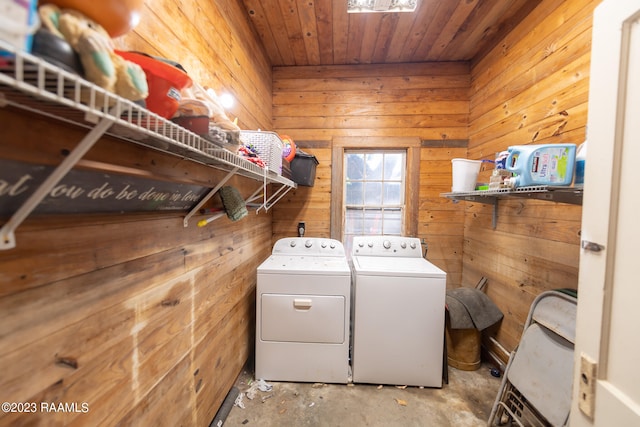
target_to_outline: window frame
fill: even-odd
[[[331,189],[332,193],[330,234],[332,238],[342,241],[343,230],[344,194],[344,152],[358,149],[377,150],[406,150],[405,201],[405,208],[403,221],[404,225],[404,236],[417,236],[418,224],[419,192],[420,157],[421,140],[417,137],[366,137],[334,137],[332,145],[332,168]]]

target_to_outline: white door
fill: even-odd
[[[604,0],[596,9],[594,16],[589,100],[587,165],[583,209],[578,303],[574,395],[570,426],[640,426],[640,280],[638,276],[640,229],[640,0]]]

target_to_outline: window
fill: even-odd
[[[402,235],[404,231],[406,156],[406,151],[392,150],[377,150],[373,151],[357,150],[344,150],[344,191],[343,234],[342,239],[348,254],[351,250],[351,243],[353,235]]]

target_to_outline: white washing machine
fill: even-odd
[[[445,313],[446,273],[422,257],[420,239],[396,236],[356,236],[353,240],[352,258],[353,274],[353,333],[352,366],[353,382],[434,387],[442,387],[443,349]]]
[[[282,238],[275,243],[271,256],[257,268],[255,378],[276,381],[346,383],[349,379],[349,335],[351,280],[351,272],[342,243],[330,238]]]

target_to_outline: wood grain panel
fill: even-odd
[[[291,51],[287,49],[283,51],[280,46],[286,46],[286,35],[284,32],[272,27],[268,24],[269,20],[266,13],[280,12],[275,8],[263,8],[263,3],[258,0],[246,0],[244,3],[248,13],[249,18],[251,22],[251,27],[257,39],[260,39],[267,52],[269,52],[270,62],[279,63],[294,63],[293,55],[282,57]]]
[[[140,50],[172,59],[182,63],[186,70],[203,86],[213,87],[217,92],[228,91],[237,99],[236,105],[227,112],[232,117],[238,117],[240,125],[246,129],[270,129],[271,79],[270,63],[264,56],[263,51],[248,22],[244,11],[236,3],[186,2],[175,2],[167,0],[159,0],[153,2],[153,8],[146,6],[140,23],[133,31],[118,39],[119,45],[124,48]]]
[[[340,79],[361,77],[359,78],[375,79],[381,76],[395,77],[410,76],[432,76],[437,75],[444,76],[451,75],[468,76],[469,70],[469,62],[427,62],[423,61],[419,63],[411,63],[403,64],[401,68],[396,65],[382,64],[370,64],[358,66],[356,65],[349,66],[333,65],[298,67],[281,67],[277,66],[273,68],[274,80],[303,79]]]
[[[389,90],[418,89],[427,89],[465,87],[469,82],[468,76],[463,75],[443,76],[437,75],[397,76],[393,76],[385,77],[381,76],[357,77],[348,77],[332,80],[303,78],[299,79],[282,81],[277,79],[278,75],[274,75],[274,90],[279,91],[298,90],[321,91],[327,89],[338,91],[349,91],[353,89],[383,90],[386,86]]]
[[[420,149],[420,153],[427,153],[441,160],[443,167],[449,166],[442,179],[444,185],[450,187],[450,154],[446,139],[465,139],[468,119],[469,64],[452,62],[422,64],[407,64],[401,68],[385,65],[278,67],[274,68],[274,126],[281,132],[291,136],[296,140],[333,140],[333,147],[389,148],[394,146],[405,147],[409,140],[417,150],[421,139],[443,140],[441,149]],[[318,153],[320,164],[316,171],[316,187],[311,189],[300,187],[286,196],[274,209],[274,239],[295,234],[295,224],[300,221],[307,222],[307,235],[331,236],[331,230],[340,229],[341,224],[332,224],[330,214],[341,196],[330,191],[338,184],[330,181],[334,172],[331,162],[343,160],[331,158],[331,150],[309,149],[313,154]],[[410,165],[409,175],[415,172],[419,182],[410,185],[415,195],[410,197],[417,213],[408,229],[420,235],[427,232],[427,225],[419,206],[439,203],[439,192],[433,191],[441,178],[438,173],[424,173],[434,165],[424,163],[417,154],[415,165]],[[435,239],[447,231],[436,231],[432,220],[430,232]],[[447,256],[457,258],[460,267],[461,254],[460,250],[457,254]],[[462,230],[463,217],[457,217],[457,223]],[[379,19],[378,28],[388,25]],[[465,147],[459,155],[466,156]],[[334,212],[334,217],[339,218],[340,212]],[[442,259],[441,264],[445,264],[449,259]],[[461,270],[458,266],[458,281]]]
[[[295,65],[305,65],[309,64],[308,56],[304,40],[305,36],[302,30],[303,26],[308,28],[316,22],[303,22],[299,19],[298,8],[298,2],[291,1],[289,2],[283,2],[279,4],[282,19],[281,23],[282,25],[277,29],[286,33],[288,37],[286,47],[291,50],[296,61]]]
[[[450,27],[448,32],[442,31],[437,42],[433,46],[429,53],[433,57],[437,51],[442,56],[446,50],[455,50],[466,56],[471,58],[476,56],[478,51],[477,46],[472,44],[474,40],[483,39],[493,39],[497,36],[499,31],[505,33],[505,27],[521,20],[519,11],[528,7],[533,8],[537,2],[526,0],[507,2],[499,0],[479,1],[476,8],[470,11],[460,28],[465,31],[457,31],[452,34]],[[502,27],[495,26],[492,18],[495,13],[508,18],[503,22]],[[461,13],[467,13],[464,9]],[[447,43],[442,42],[448,39]],[[442,37],[447,33],[447,37]]]
[[[392,137],[410,137],[418,134],[425,139],[438,139],[443,141],[465,139],[468,137],[468,127],[458,127],[440,126],[432,128],[417,127],[373,129],[361,128],[353,129],[349,128],[333,129],[301,129],[296,123],[290,123],[295,127],[289,128],[278,128],[279,132],[287,135],[296,134],[296,138],[303,139],[329,140],[333,137],[375,137],[379,136]]]
[[[492,158],[496,152],[504,150],[510,145],[538,143],[580,143],[584,140],[587,111],[590,53],[591,16],[596,2],[544,0],[495,48],[472,64],[472,84],[470,108],[469,158]],[[497,228],[492,230],[493,207],[476,203],[465,203],[464,246],[462,285],[473,286],[482,276],[488,279],[487,293],[506,315],[496,331],[496,338],[509,351],[517,346],[532,300],[540,293],[549,289],[577,287],[581,207],[533,200],[509,200],[499,202]]]
[[[556,72],[564,64],[569,63],[578,56],[582,56],[591,46],[585,46],[583,41],[578,40],[574,49],[572,40],[590,27],[592,4],[586,5],[580,1],[565,2],[552,12],[563,25],[558,25],[557,21],[549,20],[547,15],[540,16],[540,20],[529,34],[522,35],[498,61],[491,65],[488,75],[474,75],[472,86],[474,96],[471,103],[474,119],[487,109],[501,104],[500,100],[507,100]],[[540,6],[551,8],[553,3],[546,1]],[[509,36],[514,38],[518,37],[515,30]],[[510,90],[512,95],[505,94],[504,90]],[[487,81],[489,74],[493,79]],[[559,63],[552,64],[555,60]]]
[[[274,72],[274,126],[294,138],[319,139],[354,135],[371,136],[406,136],[415,135],[427,139],[454,138],[464,137],[468,122],[468,89],[470,83],[467,64],[447,62],[437,63],[409,64],[401,69],[385,65],[331,66],[323,67],[275,67]]]
[[[371,102],[374,96],[375,101],[380,104],[405,102],[403,103],[417,103],[423,101],[425,94],[428,94],[430,102],[449,102],[450,100],[463,99],[468,96],[468,88],[464,87],[460,88],[435,88],[426,90],[420,89],[410,89],[387,91],[379,91],[374,94],[370,91],[360,90],[350,90],[347,95],[342,91],[336,91],[326,90],[313,92],[307,91],[298,91],[276,92],[273,99],[275,106],[287,105],[293,100],[297,100],[301,104],[352,104],[361,105],[367,102]]]
[[[22,293],[2,299],[7,322],[3,326],[3,349],[13,351],[2,355],[3,366],[14,366],[10,375],[3,376],[6,393],[18,400],[38,399],[48,401],[55,392],[60,400],[90,401],[92,418],[102,413],[111,420],[117,420],[128,407],[121,405],[122,392],[109,393],[110,387],[131,389],[129,382],[134,380],[136,386],[130,398],[135,403],[145,400],[164,372],[173,369],[173,364],[189,352],[194,339],[197,343],[205,334],[216,334],[216,324],[222,321],[222,316],[236,305],[254,306],[246,303],[255,285],[255,267],[266,255],[256,256],[258,250],[267,253],[271,245],[258,242],[268,242],[269,234],[263,224],[257,221],[248,233],[255,235],[255,242],[248,236],[236,238],[230,235],[227,242],[204,241],[198,245],[207,244],[213,248],[197,252],[187,247],[182,250],[161,252],[127,264],[128,274],[124,279],[119,265],[60,282],[68,286],[50,285],[33,290],[29,299]],[[184,273],[185,253],[206,253],[213,262],[201,263],[199,268]],[[37,393],[38,388],[62,381],[66,384],[61,397],[59,388],[47,389],[42,393]],[[59,360],[73,360],[75,368],[71,369]],[[237,373],[244,360],[235,363],[232,371]],[[221,243],[227,251],[221,257],[217,248]],[[215,293],[204,296],[204,290],[217,288]],[[40,316],[33,318],[31,309],[39,310]],[[113,371],[111,360],[121,360]],[[46,304],[41,304],[38,292],[44,296]],[[28,380],[37,372],[39,381]],[[20,310],[8,309],[16,304],[20,304]],[[99,286],[87,286],[87,283],[105,283]],[[161,274],[150,266],[162,267]],[[164,284],[153,284],[158,280],[165,280]],[[120,412],[114,410],[114,406],[121,407]],[[235,375],[225,370],[225,375]]]
[[[472,0],[471,1],[461,2],[457,4],[450,17],[447,19],[445,24],[439,32],[438,30],[438,36],[432,44],[427,54],[430,57],[434,57],[439,59],[443,59],[442,57],[446,48],[451,42],[462,25],[467,19],[477,5],[482,2]]]
[[[466,157],[467,147],[425,147],[421,149],[420,164],[420,175],[418,233],[428,244],[428,259],[447,272],[447,288],[460,287],[462,276],[462,258],[464,219],[464,205],[454,204],[440,196],[441,193],[450,191],[452,178],[451,165],[451,159],[457,157]]]
[[[332,31],[333,21],[333,11],[332,4],[328,2],[313,2],[315,7],[316,25],[318,40],[319,63],[332,63],[334,59],[333,44],[333,39],[334,35]],[[324,34],[326,37],[319,37],[319,34]]]
[[[233,223],[225,217],[199,229],[195,224],[202,216],[196,215],[185,229],[180,212],[32,216],[16,231],[17,249],[0,251],[0,308],[4,318],[0,328],[0,387],[4,401],[87,402],[89,413],[0,414],[0,425],[173,425],[208,426],[252,350],[256,267],[271,252],[271,212]],[[235,2],[180,2],[157,0],[146,4],[138,28],[115,41],[120,49],[139,50],[179,61],[201,85],[231,92],[238,102],[229,112],[246,129],[272,129],[272,68],[240,5]],[[100,140],[79,164],[77,168],[213,187],[221,178],[221,171],[106,137]],[[0,110],[3,131],[0,143],[0,158],[54,166],[85,135],[87,130],[37,119],[7,107]],[[259,183],[241,177],[228,182],[245,194],[253,192]],[[215,197],[210,207],[220,206]]]
[[[331,7],[332,11],[331,18],[332,16],[331,29],[327,24],[326,29],[330,31],[325,35],[318,34],[319,39],[331,38],[333,42],[332,48],[333,56],[330,62],[323,62],[323,64],[347,64],[347,45],[350,38],[349,32],[344,30],[349,26],[349,16],[347,12],[347,4],[340,0],[322,0],[321,3],[326,4],[325,9]],[[275,66],[284,66],[292,64],[284,62],[282,63],[271,62]],[[334,28],[341,28],[341,31],[335,31]]]
[[[317,0],[313,2],[298,0],[279,0],[269,7],[265,7],[255,0],[243,0],[246,13],[259,35],[265,38],[265,47],[272,64],[277,66],[390,63],[413,63],[437,60],[470,60],[482,52],[488,51],[537,5],[541,0],[514,1],[424,0],[418,2],[417,11],[410,13],[347,13],[345,1],[336,0]]]
[[[315,237],[329,237],[330,209],[332,202],[331,179],[332,164],[330,148],[314,148],[301,146],[304,152],[315,156],[319,163],[316,168],[314,186],[310,187],[300,186],[290,192],[274,207],[273,220],[273,237],[274,241],[280,238],[297,236],[297,222],[305,222],[306,230],[305,235]]]

